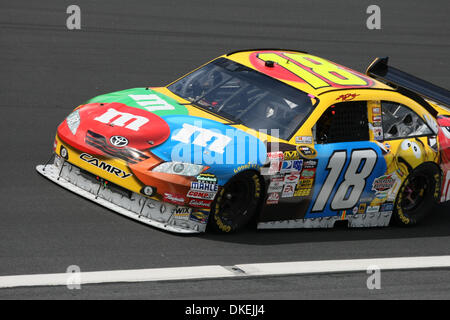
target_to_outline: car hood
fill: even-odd
[[[164,161],[172,161],[202,164],[224,173],[236,173],[242,169],[259,167],[265,163],[267,152],[265,144],[252,134],[223,123],[211,119],[190,115],[188,106],[180,104],[173,99],[148,88],[136,88],[95,97],[77,109],[80,120],[75,135],[69,128],[66,119],[58,128],[58,134],[63,141],[80,150],[87,153],[121,158],[127,160],[130,153],[138,154],[148,151]]]

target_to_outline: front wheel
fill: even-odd
[[[258,173],[251,171],[245,171],[230,179],[218,193],[215,200],[212,205],[208,223],[208,228],[213,231],[226,233],[233,232],[243,228],[251,221],[255,214],[259,205],[261,197],[261,186],[262,182]]]
[[[398,193],[393,217],[396,224],[402,226],[407,226],[414,225],[423,220],[426,216],[432,212],[435,202],[436,193],[439,189],[440,175],[439,169],[433,164],[426,163],[420,166],[412,171],[402,185]]]

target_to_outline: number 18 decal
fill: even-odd
[[[365,188],[367,179],[372,173],[377,161],[377,153],[372,149],[352,150],[350,162],[343,176],[343,180],[336,188],[336,184],[341,176],[347,160],[347,150],[335,151],[331,156],[327,165],[328,175],[318,195],[312,208],[312,212],[319,212],[324,211],[325,207],[329,201],[329,199],[335,189],[337,189],[331,201],[330,205],[332,210],[337,210],[350,209],[356,206]]]

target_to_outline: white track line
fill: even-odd
[[[4,276],[0,278],[0,288],[5,288],[29,286],[52,286],[67,285],[69,280],[72,284],[72,279],[77,276],[82,284],[116,283],[121,282],[141,282],[196,279],[203,278],[222,278],[231,277],[236,274],[220,266],[200,266],[198,267],[162,268],[154,269],[125,270],[113,271],[104,271],[73,273],[45,274],[33,275]]]
[[[70,273],[49,274],[4,276],[0,276],[0,288],[26,287],[33,286],[65,286],[72,283],[74,276],[78,277],[80,285],[87,284],[164,281],[203,279],[215,279],[237,277],[296,275],[328,273],[351,272],[366,271],[370,268],[378,268],[382,270],[398,270],[444,268],[450,268],[450,256],[429,256],[427,257],[383,258],[371,259],[335,260],[269,263],[243,264],[227,267],[217,265],[192,267],[166,268],[110,271],[82,272],[78,274]]]

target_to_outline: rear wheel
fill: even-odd
[[[434,164],[427,164],[429,163],[420,166],[411,172],[401,187],[397,196],[394,213],[394,220],[397,225],[405,226],[414,225],[423,220],[426,216],[432,212],[435,203],[436,193],[439,189],[439,183],[440,179],[439,170]]]
[[[230,232],[234,232],[241,229],[249,223],[255,215],[261,198],[261,186],[262,182],[258,173],[251,171],[245,171],[231,178],[218,193],[215,200],[212,205],[208,223],[208,228],[213,231],[226,233]]]

